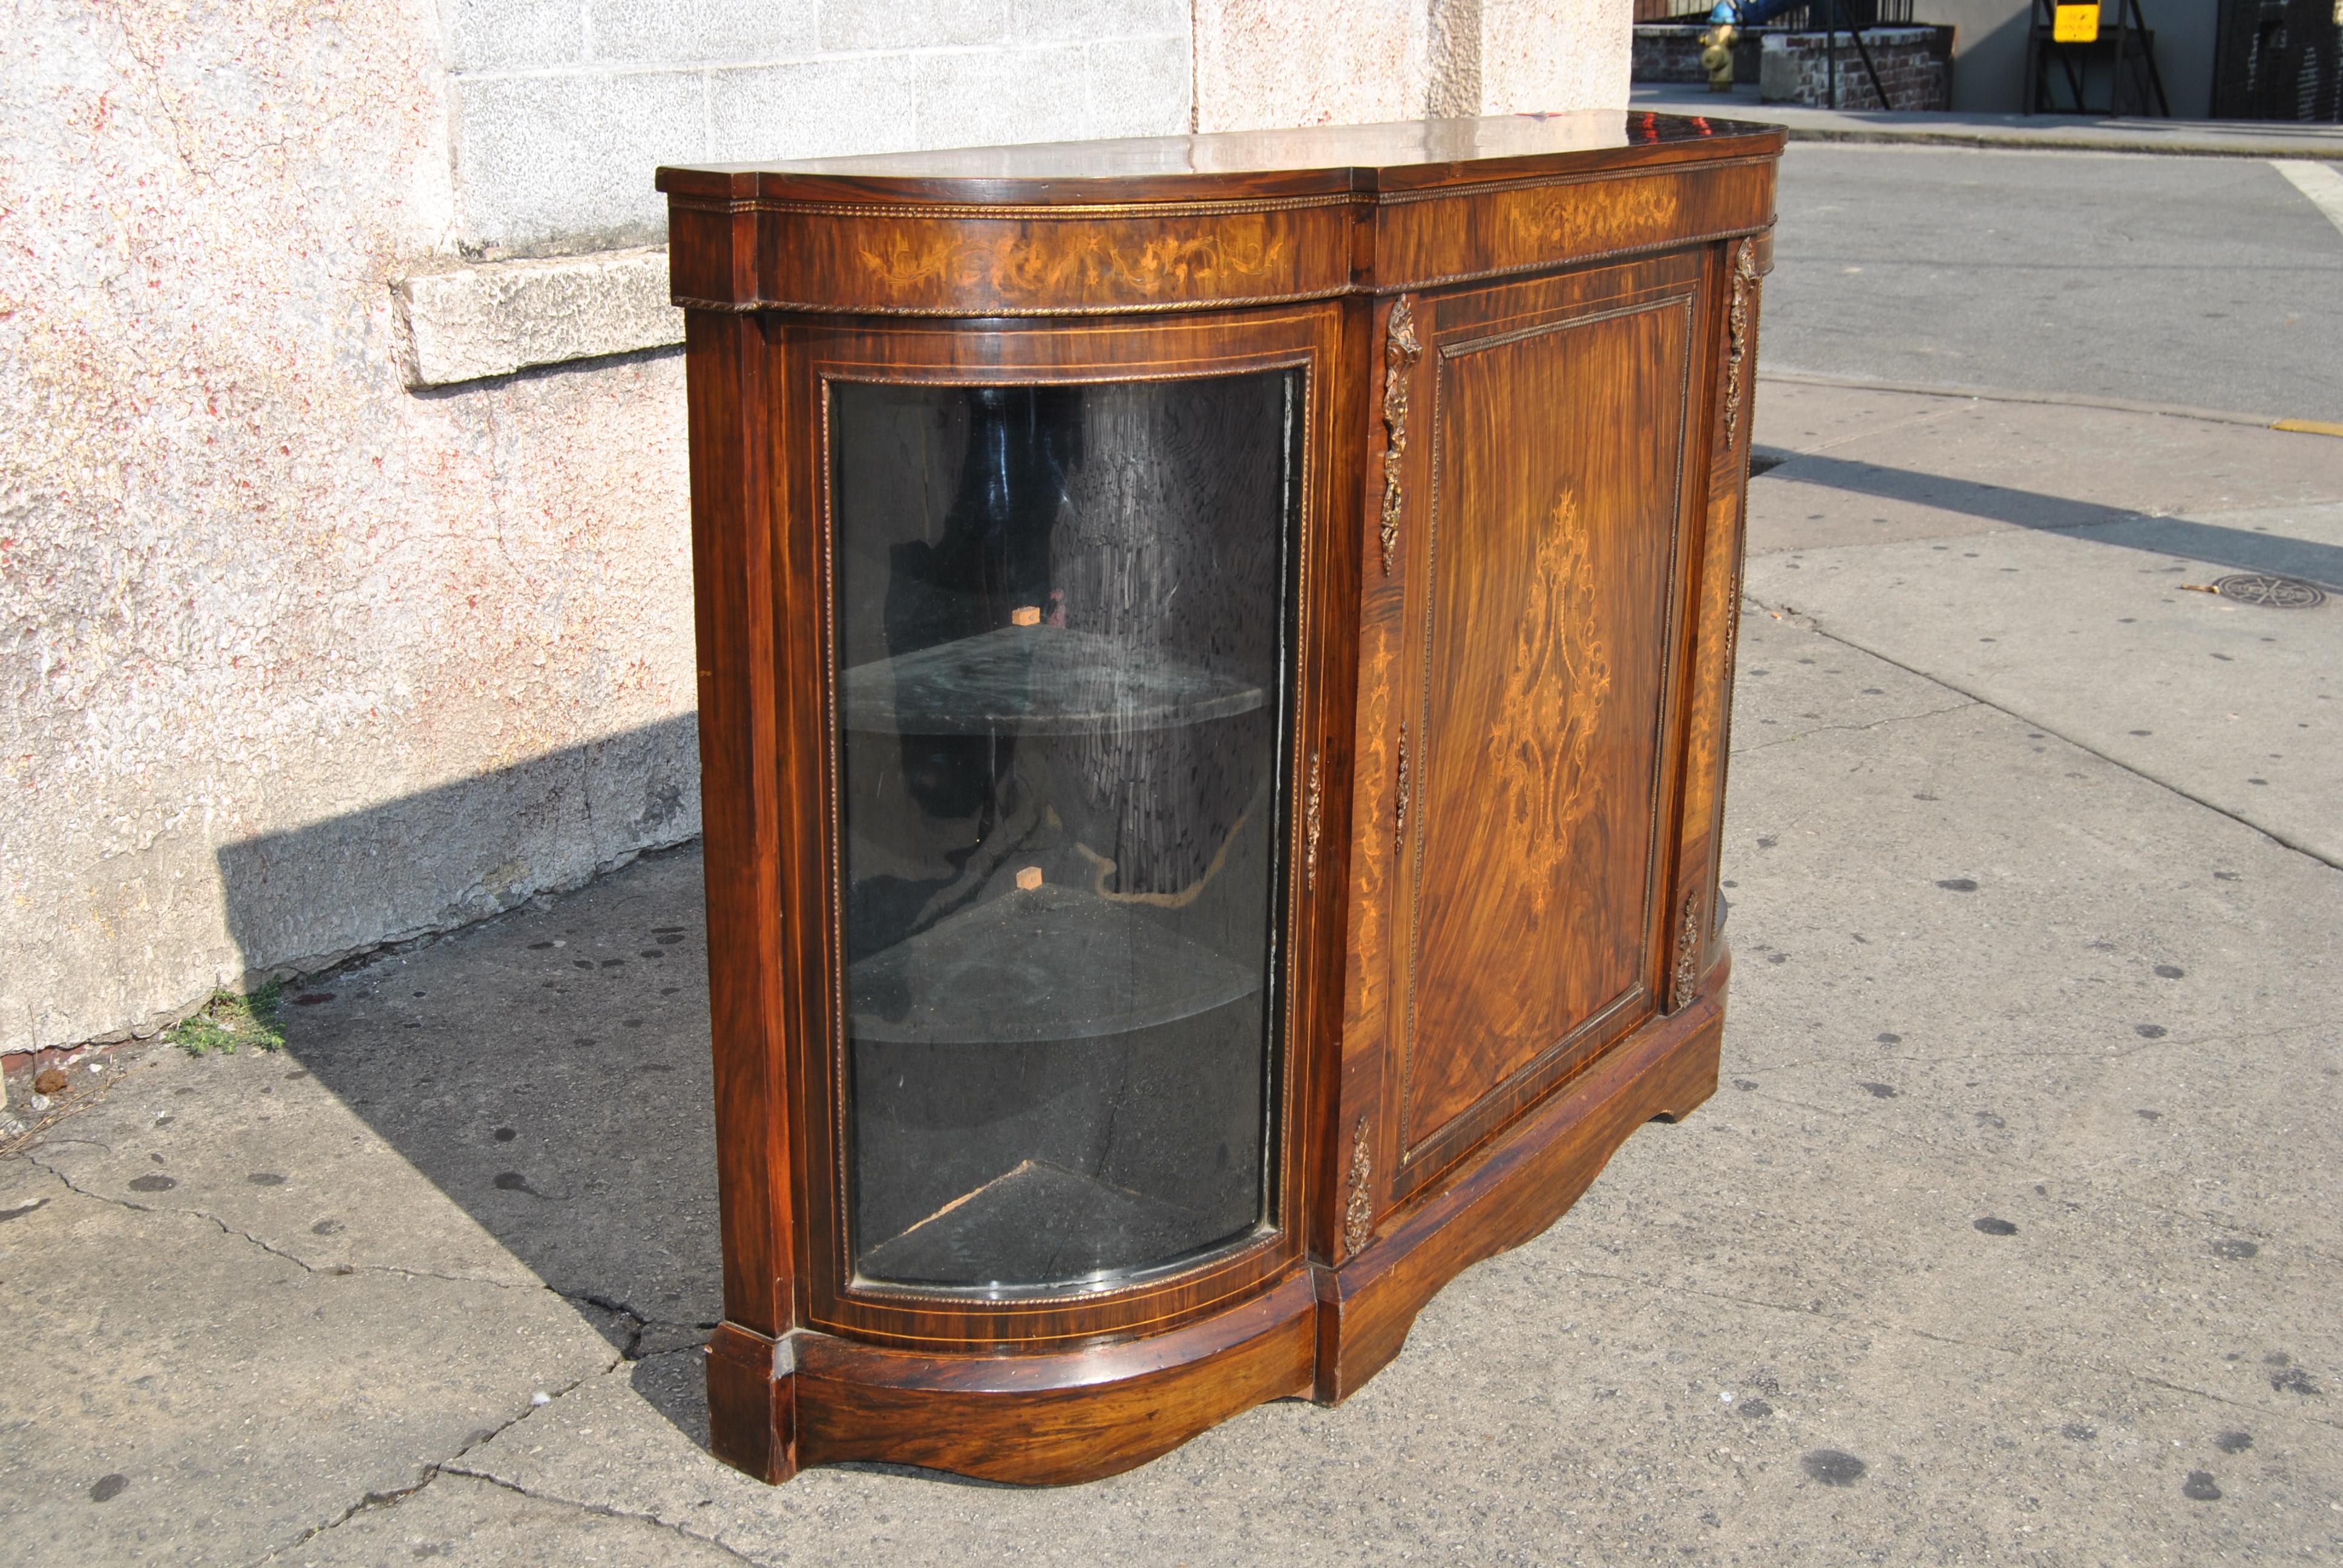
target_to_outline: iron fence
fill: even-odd
[[[2211,114],[2217,119],[2343,122],[2343,5],[2337,0],[2222,0],[2218,10]]]

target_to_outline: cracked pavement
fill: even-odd
[[[719,1310],[698,850],[650,857],[569,897],[289,989],[287,1052],[194,1060],[158,1047],[132,1060],[100,1101],[0,1165],[0,1310],[17,1332],[0,1404],[0,1561],[72,1563],[1235,1562],[1259,1558],[1566,1563],[2331,1561],[2343,1551],[2343,823],[2331,683],[2343,660],[2343,595],[2313,611],[2258,610],[2174,587],[2268,563],[2320,578],[2343,544],[2343,441],[2123,412],[1765,381],[1752,518],[1725,872],[1736,965],[1719,1095],[1681,1126],[1644,1129],[1547,1234],[1463,1276],[1424,1311],[1403,1355],[1342,1409],[1266,1405],[1135,1473],[1073,1490],[1010,1490],[879,1465],[824,1469],[769,1489],[709,1459],[698,1347]]]

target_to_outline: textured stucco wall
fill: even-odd
[[[400,387],[387,276],[447,237],[452,209],[438,24],[429,2],[20,0],[0,45],[0,1049],[23,1050],[154,1024],[254,967],[308,959],[478,917],[697,826],[688,716],[694,703],[680,362],[659,355],[417,397]],[[363,861],[256,857],[236,845],[296,845],[327,823],[384,823]],[[578,742],[633,732],[668,739],[663,757]],[[487,776],[506,781],[492,805],[458,786]]]
[[[1493,113],[1624,106],[1628,96],[1633,0],[1480,0],[1482,92],[1475,112]]]
[[[196,1006],[214,987],[470,921],[698,829],[682,363],[669,348],[409,391],[416,347],[399,313],[443,292],[477,315],[528,279],[447,280],[469,257],[592,251],[657,237],[656,163],[1625,102],[1628,0],[1364,0],[1355,10],[1275,0],[15,0],[0,40],[0,1052],[147,1030]],[[483,368],[528,361],[534,337],[502,320]],[[631,279],[639,256],[555,278],[549,298],[596,269]]]

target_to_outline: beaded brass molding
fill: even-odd
[[[1393,575],[1399,523],[1403,504],[1403,469],[1408,437],[1409,374],[1421,357],[1422,347],[1415,332],[1412,300],[1403,295],[1393,304],[1387,321],[1385,380],[1382,412],[1387,432],[1387,443],[1383,459],[1384,485],[1380,533],[1383,573],[1387,579]]]
[[[1373,197],[1355,192],[1339,192],[1298,197],[1076,204],[979,204],[929,202],[911,196],[884,201],[837,202],[763,196],[725,198],[670,197],[675,208],[730,214],[755,212],[797,216],[896,219],[977,218],[989,220],[1071,221],[1135,217],[1150,218],[1237,216],[1373,204]]]
[[[1463,283],[1502,279],[1547,269],[1548,262],[1534,261],[1405,276],[1395,284],[1378,286],[1337,280],[1284,290],[1219,297],[1036,305],[1001,303],[910,305],[767,296],[758,284],[754,298],[724,298],[679,292],[671,293],[670,303],[677,308],[741,314],[767,311],[810,315],[854,315],[948,319],[977,317],[1021,318],[1187,313],[1315,301],[1362,293],[1382,298],[1395,291],[1413,292]],[[1620,261],[1694,246],[1734,240],[1749,235],[1747,228],[1734,227],[1642,243],[1587,248],[1579,258],[1583,264]],[[770,210],[766,204],[743,202],[732,209],[744,212]],[[1265,205],[1240,209],[1246,214],[1274,212],[1284,208]],[[930,216],[931,211],[906,208],[888,216]]]
[[[1356,1122],[1349,1172],[1343,1237],[1346,1253],[1355,1254],[1363,1250],[1372,1237],[1372,1145],[1368,1119],[1363,1114]]]
[[[676,307],[738,314],[774,312],[816,316],[870,315],[909,318],[1002,318],[1083,317],[1115,315],[1163,316],[1178,313],[1310,302],[1336,297],[1344,291],[1332,288],[1205,300],[1100,304],[1073,307],[1004,306],[870,307],[849,303],[830,303],[759,297],[745,301],[727,301],[677,295],[670,301]]]
[[[1729,339],[1726,393],[1724,412],[1725,431],[1728,448],[1735,445],[1743,396],[1749,321],[1749,292],[1759,277],[1753,239],[1744,237],[1737,248],[1734,268],[1729,318]]]
[[[1396,206],[1486,195],[1546,191],[1557,186],[1585,186],[1644,178],[1694,166],[1676,165],[1653,167],[1614,169],[1556,175],[1534,179],[1493,180],[1430,186],[1419,188],[1373,192],[1370,199],[1378,206]],[[1749,166],[1763,166],[1774,161],[1766,155],[1740,157],[1701,159],[1696,166],[1703,169],[1725,169]]]
[[[1379,297],[1398,292],[1414,293],[1463,282],[1503,279],[1551,269],[1549,264],[1534,261],[1441,272],[1407,273],[1394,282],[1369,290]],[[1582,256],[1582,264],[1624,260],[1738,238],[1752,232],[1745,226],[1733,226],[1648,242],[1589,247]],[[1332,290],[1326,296],[1356,290]]]

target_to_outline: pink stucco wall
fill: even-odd
[[[681,367],[672,356],[621,360],[417,397],[399,387],[387,279],[442,241],[450,209],[437,23],[430,0],[341,5],[329,0],[21,0],[0,38],[0,1050],[22,1050],[156,1022],[258,964],[313,958],[486,912],[696,824],[696,799],[647,829],[521,836],[460,816],[439,829],[471,844],[431,890],[354,889],[280,953],[242,951],[234,901],[263,895],[223,886],[222,846],[290,832],[691,711],[693,698]]]

